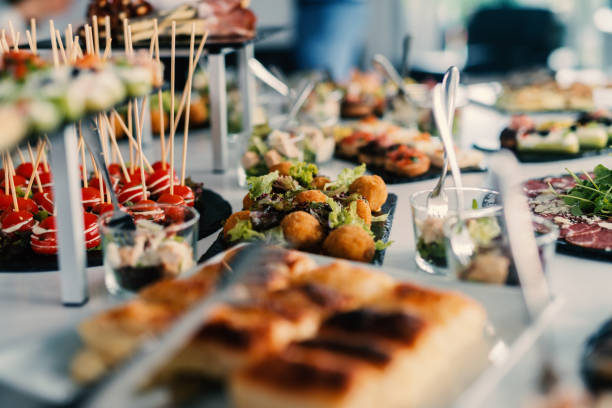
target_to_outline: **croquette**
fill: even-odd
[[[223,235],[226,240],[230,230],[236,226],[238,220],[248,220],[250,217],[250,211],[240,211],[231,215],[226,221],[223,227]]]
[[[335,257],[343,258],[356,261],[367,262],[371,262],[374,256],[375,250],[375,244],[373,239],[362,227],[354,225],[345,225],[330,232],[323,244],[323,250],[325,254]]]
[[[250,196],[250,193],[247,193],[243,199],[243,208],[244,210],[248,210],[252,207],[255,202]]]
[[[358,216],[363,219],[366,224],[366,225],[370,226],[372,221],[372,217],[371,210],[368,203],[364,200],[360,200],[362,199],[356,201],[356,211]]]
[[[304,211],[296,211],[285,216],[281,223],[281,227],[286,241],[293,247],[299,249],[315,249],[325,237],[325,233],[323,228],[314,216]]]
[[[307,190],[301,192],[296,195],[294,201],[300,204],[314,202],[325,203],[327,199],[327,196],[319,190]]]
[[[374,212],[380,211],[382,205],[386,202],[388,194],[386,184],[380,176],[376,175],[365,175],[358,178],[350,185],[349,189],[350,193],[358,193],[368,201],[371,211]]]
[[[328,178],[323,176],[316,176],[318,177],[314,177],[312,184],[314,188],[319,190],[323,190],[326,184],[331,182],[332,181]]]
[[[289,176],[290,174],[290,168],[292,167],[292,163],[290,162],[282,162],[277,164],[270,167],[270,172],[278,171],[280,176]]]

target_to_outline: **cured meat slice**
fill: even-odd
[[[570,237],[576,237],[582,235],[590,235],[595,233],[602,229],[596,224],[581,223],[577,223],[572,225],[567,228],[567,232],[565,235],[566,239]]]
[[[567,176],[547,178],[542,181],[549,182],[556,190],[567,191],[574,187],[576,184],[576,182],[571,175],[567,175]]]
[[[540,179],[529,180],[523,184],[523,188],[528,197],[534,197],[543,192],[549,189],[549,187],[547,183]]]

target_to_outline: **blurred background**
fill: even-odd
[[[402,41],[407,34],[411,37],[410,65],[412,76],[418,79],[439,74],[451,64],[455,64],[471,77],[503,73],[538,66],[554,70],[573,69],[607,71],[612,62],[612,0],[378,0],[253,0],[250,4],[258,19],[258,26],[284,26],[290,29],[257,45],[257,56],[265,64],[272,64],[287,72],[302,68],[323,68],[329,70],[337,81],[345,78],[351,65],[366,69],[373,53],[382,53],[399,67],[402,57]],[[34,16],[40,21],[39,34],[47,33],[46,21],[53,17],[59,27],[82,22],[89,2],[85,0],[2,0],[0,4],[0,27],[8,29],[7,22],[27,21]],[[171,7],[184,2],[175,0],[151,0],[155,7]]]

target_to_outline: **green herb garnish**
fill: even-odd
[[[273,183],[280,177],[278,171],[274,171],[265,175],[257,177],[247,177],[247,183],[249,186],[249,193],[251,198],[255,199],[259,197],[264,194],[269,194],[272,190]]]

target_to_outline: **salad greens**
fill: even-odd
[[[253,229],[252,224],[250,220],[238,220],[235,226],[231,229],[228,232],[231,242],[242,240],[248,241],[255,239],[264,239],[266,235]]]
[[[354,168],[346,168],[341,171],[338,176],[337,180],[326,184],[324,187],[324,191],[329,194],[337,194],[348,191],[349,186],[358,178],[362,176],[366,170],[366,166],[364,162],[361,165]]]
[[[303,186],[308,186],[313,182],[314,176],[318,173],[318,169],[316,165],[311,163],[301,162],[297,162],[292,165],[289,170],[289,175],[299,182]]]
[[[600,164],[594,168],[594,177],[585,171],[586,179],[581,179],[574,173],[566,169],[574,178],[577,184],[566,194],[559,195],[570,208],[571,214],[576,216],[585,215],[594,215],[606,218],[612,216],[612,169]]]
[[[254,199],[264,194],[269,194],[272,190],[273,183],[279,178],[279,171],[275,171],[265,175],[257,177],[256,176],[248,177],[247,179],[247,183],[249,186],[249,191],[250,197]]]

